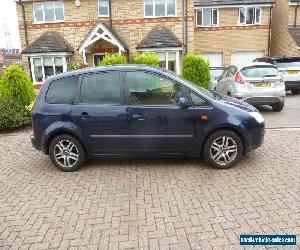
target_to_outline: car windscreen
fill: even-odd
[[[222,69],[211,69],[210,72],[210,76],[211,80],[215,80],[222,75],[223,71]]]
[[[249,66],[251,67],[246,67],[241,70],[241,73],[246,77],[255,77],[253,78],[262,77],[269,77],[276,76],[278,75],[278,71],[276,67],[268,66]]]
[[[293,58],[294,59],[290,58],[285,58],[287,59],[280,59],[276,60],[276,63],[275,61],[277,67],[280,68],[296,67],[300,67],[300,58],[297,59]]]

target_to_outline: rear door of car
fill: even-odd
[[[165,76],[153,72],[141,71],[128,71],[126,81],[127,110],[129,117],[129,128],[130,148],[132,153],[145,154],[149,153],[162,154],[191,153],[194,149],[196,122],[195,122],[198,117],[191,109],[186,109],[182,108],[177,105],[179,98],[186,96],[185,89],[177,82]]]
[[[81,129],[90,154],[96,155],[115,154],[125,154],[129,152],[128,129],[128,122],[126,108],[123,104],[124,102],[124,93],[122,72],[116,71],[101,71],[82,75],[80,87],[78,90],[78,98],[77,103],[73,108],[72,112],[75,121]]]

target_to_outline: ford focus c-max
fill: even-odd
[[[49,78],[45,82],[37,98],[32,113],[32,121],[33,133],[31,140],[34,147],[49,155],[53,163],[62,171],[74,171],[80,168],[87,158],[106,156],[112,157],[129,155],[134,156],[180,156],[203,157],[212,166],[225,169],[232,166],[246,153],[260,146],[263,141],[265,130],[264,119],[256,109],[248,104],[229,97],[222,96],[215,92],[210,92],[187,82],[179,76],[162,69],[146,66],[124,65],[92,68],[60,74]]]

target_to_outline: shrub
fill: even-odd
[[[10,99],[12,99],[24,106],[29,105],[35,98],[35,91],[32,83],[31,82],[29,78],[23,70],[17,65],[10,65],[5,71],[0,83],[0,97]]]
[[[68,71],[73,71],[81,69],[88,67],[89,66],[83,63],[76,63],[74,64],[69,64],[68,67]]]
[[[195,84],[204,88],[208,89],[210,80],[209,63],[209,62],[204,59],[201,55],[193,54],[188,54],[184,56],[183,61],[183,67],[182,74],[184,78]]]
[[[146,52],[148,53],[140,54],[136,55],[132,60],[132,63],[135,64],[142,64],[146,65],[159,66],[159,61],[158,57],[154,54],[150,52]]]
[[[115,54],[109,55],[111,54],[106,54],[103,59],[100,63],[99,67],[101,65],[111,65],[122,64],[126,64],[126,60],[124,56],[120,54]]]
[[[30,112],[26,109],[27,108],[15,100],[11,99],[4,98],[0,98],[0,130],[3,129],[8,129],[15,128],[26,125],[29,125],[31,121],[30,116]]]

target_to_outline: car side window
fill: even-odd
[[[228,68],[226,68],[223,72],[220,78],[220,80],[224,79],[226,77],[228,70]]]
[[[232,66],[228,69],[227,76],[227,77],[231,77],[235,74],[237,69],[235,68],[237,67]]]
[[[131,72],[127,72],[127,79],[129,98],[129,103],[133,105],[177,105],[178,101],[181,96],[181,89],[180,85],[159,75],[153,73],[141,71],[135,71]]]
[[[190,92],[190,95],[193,106],[208,106],[208,105],[207,101],[203,99],[203,98],[196,94],[192,92]]]
[[[62,78],[52,82],[49,87],[46,97],[46,102],[52,104],[72,104],[74,100],[75,96],[76,89],[79,77],[80,76],[72,76],[68,77]]]
[[[108,71],[106,72],[101,72],[92,74],[88,74],[83,76],[81,88],[80,93],[81,99],[81,103],[86,104],[103,104],[120,105],[120,83],[119,72],[115,71]]]

